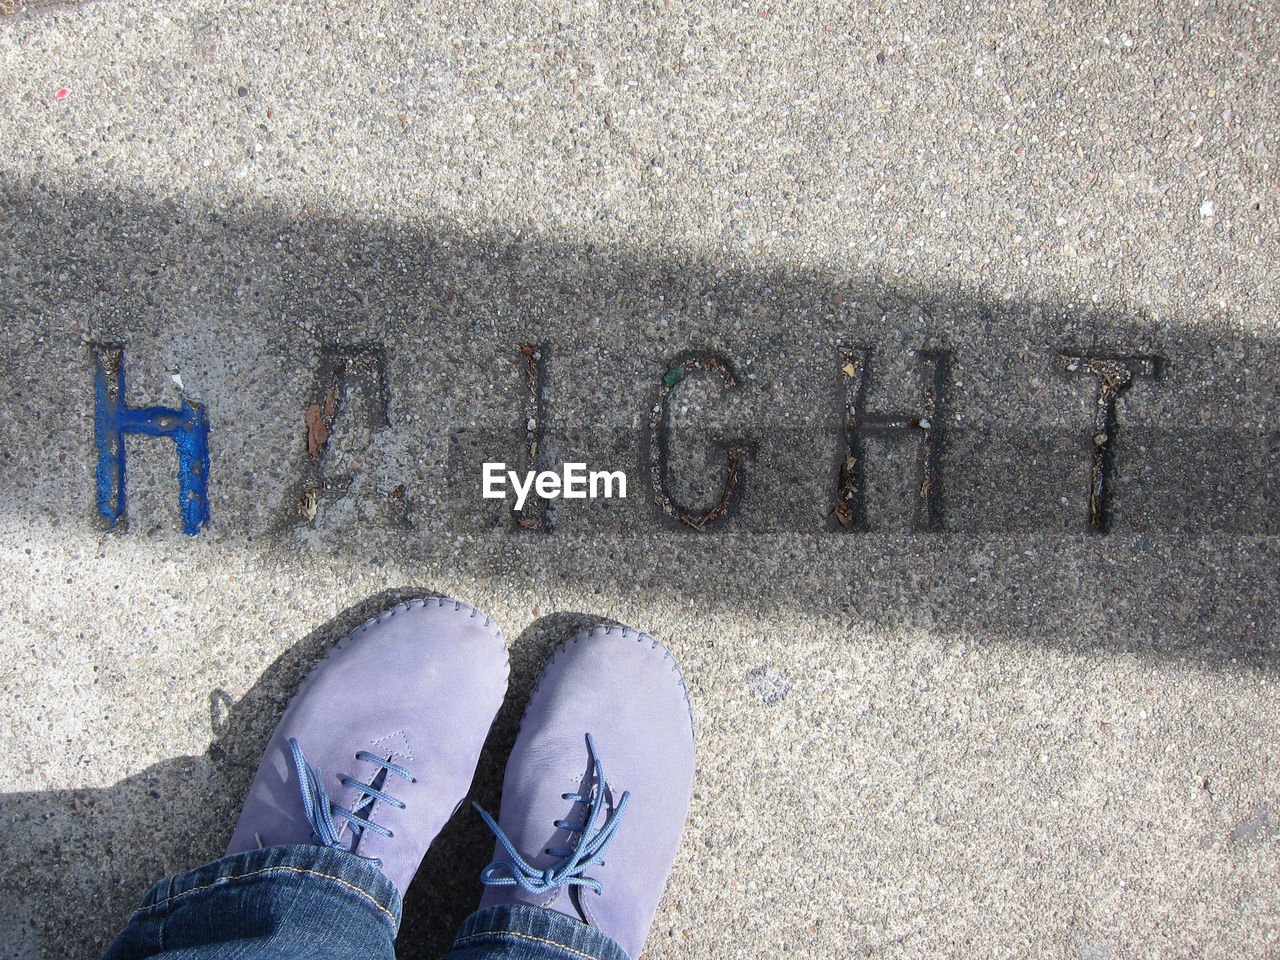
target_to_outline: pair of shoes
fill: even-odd
[[[505,694],[509,666],[501,632],[473,608],[454,600],[432,598],[402,604],[363,625],[336,645],[299,688],[270,740],[226,854],[285,844],[321,844],[372,860],[404,894],[428,847],[466,797],[485,738]],[[633,958],[639,956],[678,846],[691,797],[694,768],[694,737],[688,691],[675,661],[659,641],[630,627],[600,626],[581,632],[557,650],[537,680],[506,768],[499,819],[480,813],[496,836],[493,861],[482,873],[483,907],[515,902],[551,909],[589,924],[613,939]]]

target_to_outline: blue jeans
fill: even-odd
[[[271,847],[235,855],[157,883],[104,955],[103,960],[138,960],[155,957],[171,960],[340,960],[395,960],[393,943],[401,920],[401,899],[397,888],[371,863],[344,851],[311,845]],[[599,931],[554,911],[521,905],[489,907],[470,916],[462,925],[446,960],[629,960],[619,945]]]

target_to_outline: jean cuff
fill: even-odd
[[[398,931],[402,916],[401,896],[395,885],[372,861],[345,851],[309,844],[305,845],[273,846],[233,855],[157,883],[144,898],[138,912],[173,910],[187,897],[235,885],[296,880],[300,884],[323,883],[331,896],[350,900],[371,907],[391,925],[393,938]]]
[[[481,909],[467,918],[460,929],[454,943],[454,949],[481,946],[487,943],[500,944],[522,943],[552,951],[558,950],[568,960],[631,960],[618,943],[593,927],[553,910],[522,904],[505,904]]]

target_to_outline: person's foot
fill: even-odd
[[[694,738],[690,703],[683,678],[671,654],[653,637],[628,627],[601,626],[580,633],[556,652],[537,681],[506,768],[499,822],[480,812],[497,837],[493,861],[480,875],[486,887],[481,908],[513,902],[548,908],[587,923],[613,939],[634,959],[642,949],[675,854],[686,818],[694,775]]]
[[[450,599],[430,598],[401,604],[371,620],[338,643],[312,671],[287,708],[267,746],[226,854],[277,845],[317,843],[374,860],[403,895],[428,847],[467,794],[483,743],[504,696],[508,672],[506,648],[499,630],[473,608]]]

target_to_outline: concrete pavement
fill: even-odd
[[[0,940],[7,957],[96,957],[152,881],[219,855],[274,717],[324,647],[397,598],[437,591],[474,603],[503,627],[512,648],[512,689],[477,777],[475,797],[496,809],[505,748],[544,656],[593,616],[628,622],[664,638],[688,677],[700,734],[698,786],[685,841],[645,954],[651,958],[1006,956],[1089,958],[1263,956],[1278,949],[1277,500],[1277,62],[1275,5],[1029,4],[1018,6],[675,4],[402,5],[100,1],[0,15],[0,311],[0,536],[3,819]],[[477,818],[458,814],[407,901],[402,956],[438,954],[475,903],[490,844]],[[536,499],[522,515],[481,493],[483,463],[626,472],[626,499]]]

